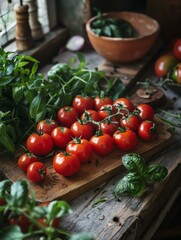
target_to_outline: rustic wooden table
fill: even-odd
[[[113,198],[112,192],[117,182],[125,173],[124,171],[110,178],[101,184],[97,184],[93,189],[91,188],[83,194],[70,201],[69,202],[72,207],[73,213],[69,216],[64,218],[61,225],[71,232],[78,232],[83,231],[92,233],[96,240],[116,240],[120,239],[129,240],[147,240],[151,239],[165,217],[166,215],[174,204],[177,197],[181,191],[181,173],[181,130],[177,129],[172,135],[172,141],[167,147],[150,157],[146,157],[147,162],[156,163],[158,162],[168,168],[168,175],[164,181],[155,185],[141,198],[133,198],[126,196],[121,196],[119,201],[115,201]],[[164,92],[167,101],[160,108],[168,110],[172,113],[178,113],[181,109],[181,88],[174,89],[169,89]],[[105,60],[94,52],[86,53],[86,59],[89,63],[88,67],[93,68],[102,65]],[[139,80],[143,80],[149,77],[153,82],[155,80],[151,63],[143,73],[139,76]],[[59,54],[54,58],[53,63],[60,62],[66,62],[75,53],[68,53],[64,52]],[[120,69],[128,76],[128,80],[133,78],[141,64],[137,64],[132,67],[130,72],[124,67]],[[95,201],[102,198],[107,198],[109,200],[94,207],[92,206]],[[136,85],[128,88],[128,94],[132,94],[135,93]],[[46,66],[40,71],[45,72],[49,70],[52,64]],[[176,121],[170,116],[165,115],[165,117],[170,119],[172,121]],[[123,80],[127,81],[127,77]]]

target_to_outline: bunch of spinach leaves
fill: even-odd
[[[166,177],[168,173],[167,168],[158,164],[152,164],[147,166],[145,163],[144,159],[139,155],[135,153],[128,153],[122,157],[122,163],[124,166],[128,171],[128,172],[118,183],[115,188],[113,192],[113,194],[117,199],[121,193],[126,193],[129,195],[134,197],[138,197],[142,196],[146,189],[147,189],[153,184],[162,180]]]
[[[105,95],[108,95],[114,99],[122,95],[124,91],[124,86],[119,79],[112,78],[107,78],[104,72],[98,71],[98,69],[93,70],[89,70],[83,54],[78,53],[79,63],[77,66],[73,66],[75,58],[71,58],[68,63],[60,63],[52,67],[46,77],[42,74],[38,73],[38,61],[32,57],[28,56],[19,55],[12,52],[6,52],[0,48],[0,136],[0,152],[12,156],[15,152],[15,145],[21,143],[29,131],[34,129],[37,122],[45,118],[51,118],[56,116],[56,113],[59,108],[65,105],[70,105],[74,96],[78,94],[84,94],[93,97],[100,95],[100,91],[104,91]]]
[[[115,38],[131,38],[136,36],[136,32],[132,25],[127,21],[123,19],[113,18],[111,17],[107,17],[103,15],[99,12],[97,18],[91,22],[91,29],[95,34],[99,36],[103,36]]]

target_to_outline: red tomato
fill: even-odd
[[[57,127],[58,127],[58,125],[55,120],[51,119],[46,119],[44,120],[43,120],[38,123],[36,128],[37,132],[46,133],[50,135],[53,129]]]
[[[77,155],[81,162],[81,163],[86,162],[90,160],[92,156],[92,149],[91,145],[89,141],[85,139],[76,138],[69,142],[69,143],[66,148],[66,152],[69,152],[73,154]]]
[[[74,174],[78,172],[80,168],[80,160],[77,156],[77,155],[70,153],[65,152],[61,152],[56,155],[55,156],[53,160],[53,166],[55,171],[59,174],[65,177],[74,175]]]
[[[2,198],[0,198],[0,206],[2,206],[6,205],[6,200]]]
[[[106,133],[112,136],[113,134],[117,129],[119,124],[118,123],[117,119],[114,117],[110,118],[112,119],[108,118],[104,120],[104,121],[100,123],[100,130],[103,132],[101,133]]]
[[[134,131],[137,131],[138,128],[140,123],[140,119],[137,115],[133,114],[131,114],[123,116],[120,120],[120,126],[124,128],[130,129]]]
[[[177,59],[171,54],[165,54],[161,56],[156,60],[156,61],[154,65],[154,71],[157,77],[160,78],[164,76],[170,72],[173,67],[177,64]]]
[[[19,157],[17,164],[20,169],[25,172],[26,172],[28,167],[31,163],[39,161],[39,159],[33,155],[31,154],[33,153],[25,153]]]
[[[70,128],[73,123],[79,118],[79,114],[77,110],[74,108],[70,106],[66,106],[60,109],[59,110],[57,114],[57,118],[60,124],[63,126]]]
[[[140,138],[146,141],[148,141],[153,140],[157,138],[157,131],[155,123],[151,121],[146,120],[144,121],[140,124],[140,125],[138,129],[138,134]]]
[[[153,120],[154,118],[154,110],[150,105],[146,104],[143,103],[143,104],[138,105],[137,108],[140,112],[139,111],[139,116],[141,119],[142,120]]]
[[[85,123],[88,119],[88,121],[92,121],[92,120],[97,123],[99,123],[102,119],[98,112],[97,112],[94,110],[87,110],[82,114],[81,119],[84,123],[85,120]],[[95,123],[90,123],[93,128],[96,129],[98,125],[94,124]]]
[[[80,95],[76,95],[78,96],[75,96],[73,100],[72,105],[81,115],[85,110],[94,109],[94,102],[92,98],[87,96],[84,97]]]
[[[112,137],[108,134],[104,134],[100,135],[95,135],[91,137],[90,142],[91,145],[93,149],[97,154],[102,155],[106,155],[112,152],[114,146],[114,142]]]
[[[28,168],[27,171],[27,175],[28,179],[32,181],[33,182],[40,182],[45,178],[47,171],[46,166],[41,162],[33,162],[35,163],[31,163]]]
[[[110,104],[105,104],[107,105],[104,105],[100,108],[98,112],[102,120],[103,119],[104,119],[110,116],[111,115],[115,114],[116,112],[116,110],[114,106]]]
[[[123,131],[121,131],[119,130],[115,132],[113,136],[114,142],[117,147],[118,148],[123,151],[125,152],[133,150],[137,145],[137,137],[134,131],[130,130],[131,129],[127,129]]]
[[[17,216],[16,218],[11,218],[9,219],[9,223],[12,225],[18,225],[23,233],[27,233],[31,224],[30,220],[23,215],[19,215],[21,216]]]
[[[94,98],[94,105],[96,110],[98,110],[103,106],[108,104],[112,105],[113,103],[112,99],[108,97],[104,97],[98,96]]]
[[[54,143],[55,145],[56,146],[60,148],[65,148],[69,141],[71,141],[73,136],[71,130],[69,128],[65,127],[58,127],[53,130],[51,135]]]
[[[30,152],[38,156],[43,156],[48,154],[52,151],[53,147],[54,146],[52,137],[49,134],[45,133],[40,134],[34,133],[32,133],[28,138],[26,142],[26,146],[29,152]]]
[[[88,123],[86,124],[81,123],[80,121],[77,121],[73,123],[70,129],[74,137],[75,137],[81,138],[89,140],[93,134],[94,132],[93,127],[89,124]]]
[[[176,40],[173,47],[174,56],[180,61],[181,61],[181,38],[177,40]]]
[[[178,63],[173,70],[171,75],[171,79],[175,81],[177,83],[181,84],[181,63]]]
[[[117,109],[118,106],[122,106],[122,108],[127,110],[131,112],[135,109],[135,108],[132,102],[130,102],[132,101],[126,98],[119,98],[117,99],[113,102],[113,104]]]

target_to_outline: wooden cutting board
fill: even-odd
[[[45,161],[47,168],[48,173],[46,178],[43,182],[39,183],[30,183],[30,187],[35,193],[36,200],[39,202],[50,201],[55,199],[59,199],[70,200],[80,195],[90,189],[97,186],[101,183],[119,173],[124,170],[121,161],[121,157],[126,154],[115,148],[111,154],[104,156],[99,156],[94,154],[90,162],[82,164],[81,169],[77,174],[71,177],[66,178],[62,176],[57,174],[54,170],[52,164],[52,158]],[[171,139],[171,134],[166,126],[160,120],[156,119],[156,122],[158,129],[159,134],[158,139],[150,142],[144,142],[140,139],[136,148],[133,152],[140,154],[145,158],[151,157],[154,154],[165,148],[170,143]],[[12,161],[4,159],[0,159],[0,168],[6,177],[12,181],[16,181],[20,179],[26,179],[26,174],[19,169],[18,169],[16,161]]]

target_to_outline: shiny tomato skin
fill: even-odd
[[[111,104],[112,106],[113,102],[112,99],[109,97],[104,97],[99,96],[95,97],[93,101],[94,101],[94,106],[97,111],[103,106],[109,104]]]
[[[76,138],[69,142],[69,143],[66,148],[66,152],[71,153],[77,155],[80,160],[81,163],[87,162],[91,159],[93,150],[92,149],[90,142],[88,141],[89,140]]]
[[[49,154],[52,150],[54,146],[53,140],[51,136],[49,134],[45,133],[40,134],[34,133],[32,133],[28,138],[26,142],[26,146],[29,152],[30,152],[38,156],[43,156]]]
[[[179,39],[177,39],[174,44],[173,49],[174,56],[180,61],[181,61],[181,38]]]
[[[134,149],[137,145],[138,139],[137,141],[137,136],[134,131],[130,130],[131,129],[127,129],[123,132],[119,130],[115,132],[113,136],[114,142],[118,149],[122,150],[124,152],[130,151]]]
[[[110,118],[112,119],[107,119],[104,121],[100,123],[100,131],[101,129],[102,133],[106,133],[110,135],[111,137],[117,129],[119,125],[117,119],[114,117]]]
[[[115,107],[111,104],[107,104],[102,106],[101,106],[99,110],[98,109],[99,116],[100,114],[101,119],[104,119],[110,116],[111,115],[115,114],[116,112],[116,111]]]
[[[25,172],[27,172],[27,169],[28,167],[31,163],[39,161],[39,159],[35,156],[30,153],[25,153],[21,155],[18,159],[18,160],[17,164],[20,169]]]
[[[144,104],[139,104],[137,107],[137,108],[140,112],[139,111],[139,116],[141,120],[153,120],[154,118],[154,109],[148,104],[146,104],[142,103]]]
[[[152,121],[146,120],[142,122],[141,123],[138,129],[138,136],[145,141],[149,141],[153,140],[157,138],[157,131],[155,123]]]
[[[155,75],[159,78],[160,78],[168,74],[171,70],[177,63],[177,60],[173,54],[163,54],[165,55],[161,55],[156,61],[154,65],[154,69]]]
[[[87,114],[90,118],[90,120],[92,119],[94,121],[98,123],[102,120],[102,119],[98,112],[94,110],[93,110],[89,109],[91,110],[86,110],[81,116],[81,120],[85,121],[87,117],[86,116]],[[93,123],[90,122],[89,124],[95,129],[97,129],[97,125]]]
[[[35,163],[31,163],[28,168],[27,171],[27,175],[28,179],[32,181],[33,182],[40,182],[46,177],[47,171],[46,166],[41,162],[33,162]]]
[[[181,84],[181,63],[178,63],[173,70],[171,75],[171,79],[175,81],[174,82]]]
[[[38,123],[36,128],[37,132],[47,133],[47,134],[51,135],[52,130],[57,127],[58,127],[58,125],[55,120],[51,119],[46,119],[42,120]]]
[[[120,126],[124,128],[130,129],[136,132],[139,126],[140,122],[140,118],[134,114],[130,114],[127,116],[123,116],[120,120]]]
[[[114,142],[112,137],[108,134],[103,134],[101,135],[95,135],[91,137],[90,142],[91,145],[93,149],[97,154],[102,155],[106,155],[112,152],[112,151],[114,147]]]
[[[53,130],[51,135],[55,146],[61,148],[65,148],[68,143],[68,142],[72,140],[73,135],[70,129],[66,127],[58,127]]]
[[[61,108],[60,108],[57,113],[57,117],[58,121],[62,127],[63,126],[70,128],[73,123],[79,118],[79,114],[77,110],[71,106],[65,106]]]
[[[92,98],[87,96],[84,97],[80,95],[76,95],[78,96],[75,96],[73,100],[72,105],[79,113],[80,114],[82,114],[85,110],[94,109],[94,102]]]
[[[130,100],[127,98],[126,98],[122,97],[124,98],[119,98],[115,100],[114,100],[113,104],[117,109],[117,105],[121,105],[123,108],[124,109],[125,109],[131,112],[135,109],[134,105],[131,100]]]
[[[90,124],[86,123],[88,124],[84,124],[78,121],[77,121],[73,123],[70,129],[74,137],[75,137],[81,138],[89,140],[93,134],[94,133],[94,129],[93,128]]]
[[[65,152],[61,152],[57,154],[56,154],[53,160],[53,166],[55,171],[59,174],[65,177],[71,176],[75,174],[79,171],[80,167],[80,160],[77,156],[77,155],[70,153]]]

